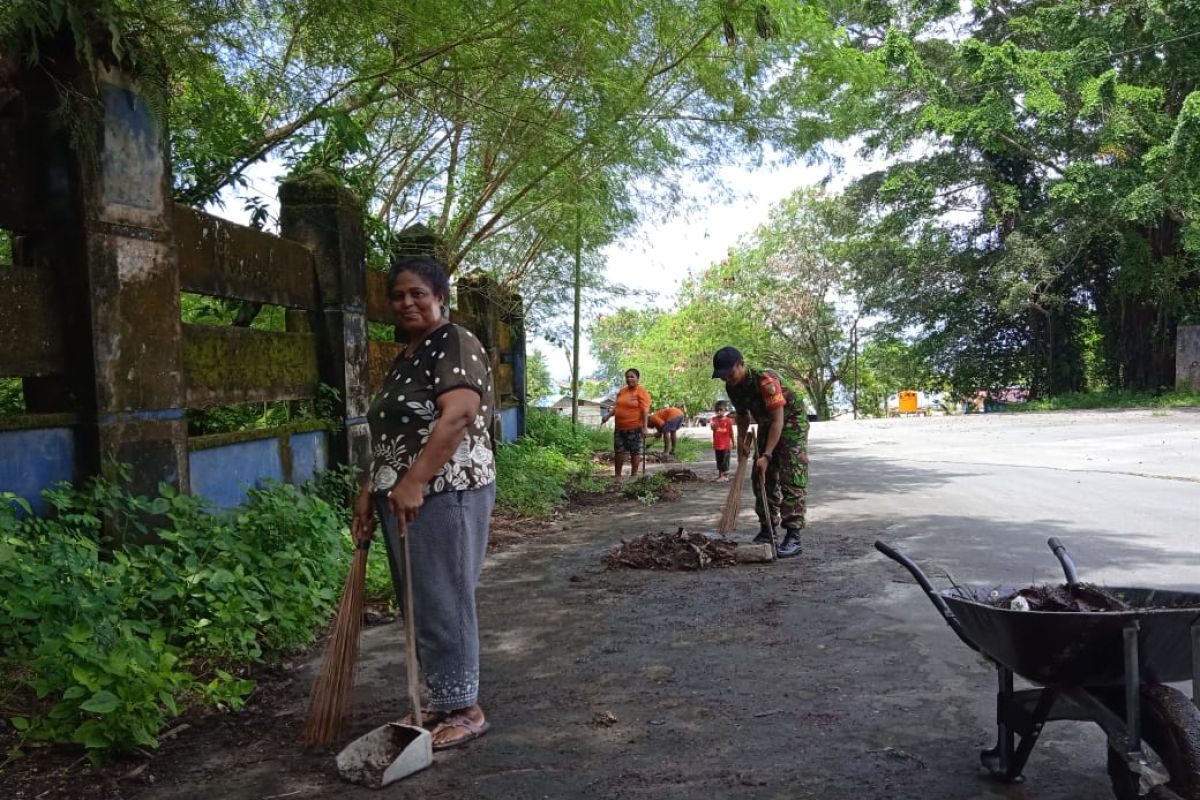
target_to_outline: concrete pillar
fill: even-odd
[[[166,130],[131,77],[116,67],[96,65],[94,84],[89,69],[68,56],[46,60],[61,72],[54,78],[92,98],[96,117],[86,120],[92,133],[71,135],[51,116],[42,117],[46,212],[55,222],[49,231],[32,233],[23,244],[33,264],[54,269],[63,311],[64,340],[68,343],[68,378],[26,383],[30,411],[72,411],[81,416],[76,439],[79,477],[97,471],[111,478],[127,477],[126,485],[136,493],[151,494],[162,481],[186,492],[188,486],[186,432],[181,369],[179,283],[171,225],[170,173]],[[71,147],[85,141],[90,147]]]
[[[353,193],[328,177],[312,175],[285,180],[279,190],[281,236],[308,246],[314,253],[319,291],[320,310],[311,316],[311,328],[318,338],[321,381],[339,393],[338,413],[343,419],[343,428],[332,437],[330,452],[330,462],[353,465],[365,469],[370,461],[370,440],[366,417],[369,404],[369,366],[366,310],[365,247],[363,228],[364,205]]]
[[[99,88],[103,119],[102,143],[97,161],[85,170],[85,216],[93,359],[95,367],[96,415],[102,471],[109,471],[113,462],[130,465],[132,489],[140,493],[152,493],[161,481],[187,491],[187,438],[181,352],[180,285],[171,226],[171,180],[165,128],[129,77],[117,71],[102,70]]]

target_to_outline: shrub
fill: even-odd
[[[504,509],[531,516],[544,516],[567,501],[566,486],[575,478],[593,474],[592,457],[595,450],[595,429],[573,426],[568,418],[546,409],[529,409],[526,424],[526,435],[513,443],[500,445],[497,449],[497,503]],[[601,431],[606,437],[612,435]]]
[[[580,465],[571,461],[561,452],[549,446],[543,445],[528,437],[524,437],[516,442],[501,446],[497,452],[497,502],[502,507],[525,515],[543,516],[566,501],[565,488],[571,476],[581,469]]]
[[[237,669],[311,642],[331,613],[347,562],[345,518],[317,495],[284,484],[251,491],[248,503],[230,514],[208,514],[199,499],[178,494],[166,485],[153,500],[133,496],[111,483],[99,479],[78,490],[66,487],[44,493],[55,512],[52,518],[19,517],[11,497],[0,505],[0,666],[6,676],[10,722],[26,739],[78,743],[94,752],[156,746],[156,732],[191,702],[238,707],[254,683],[234,676]],[[105,545],[105,530],[121,533],[120,544]],[[143,521],[151,515],[160,522],[151,528]]]

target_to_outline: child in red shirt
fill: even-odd
[[[718,401],[715,406],[715,415],[710,424],[713,434],[713,448],[715,452],[718,472],[718,481],[727,481],[731,458],[731,453],[733,438],[733,421],[727,414],[728,405],[723,401]]]

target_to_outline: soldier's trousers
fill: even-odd
[[[809,463],[806,441],[790,443],[781,438],[774,452],[766,473],[766,500],[771,510],[778,534],[783,534],[782,529],[804,529],[805,523]],[[764,506],[764,499],[757,470],[751,464],[751,475],[756,501],[755,509],[762,529],[767,529],[768,521]]]

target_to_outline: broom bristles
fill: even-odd
[[[737,468],[728,493],[718,526],[719,535],[724,536],[734,530],[740,512],[745,478],[752,460],[754,438],[752,433],[748,433],[746,442],[751,451],[751,455],[744,459],[739,459]]]
[[[328,744],[341,730],[355,676],[363,614],[367,549],[356,548],[346,579],[341,600],[320,671],[311,693],[309,713],[304,732],[304,743],[309,746]]]

